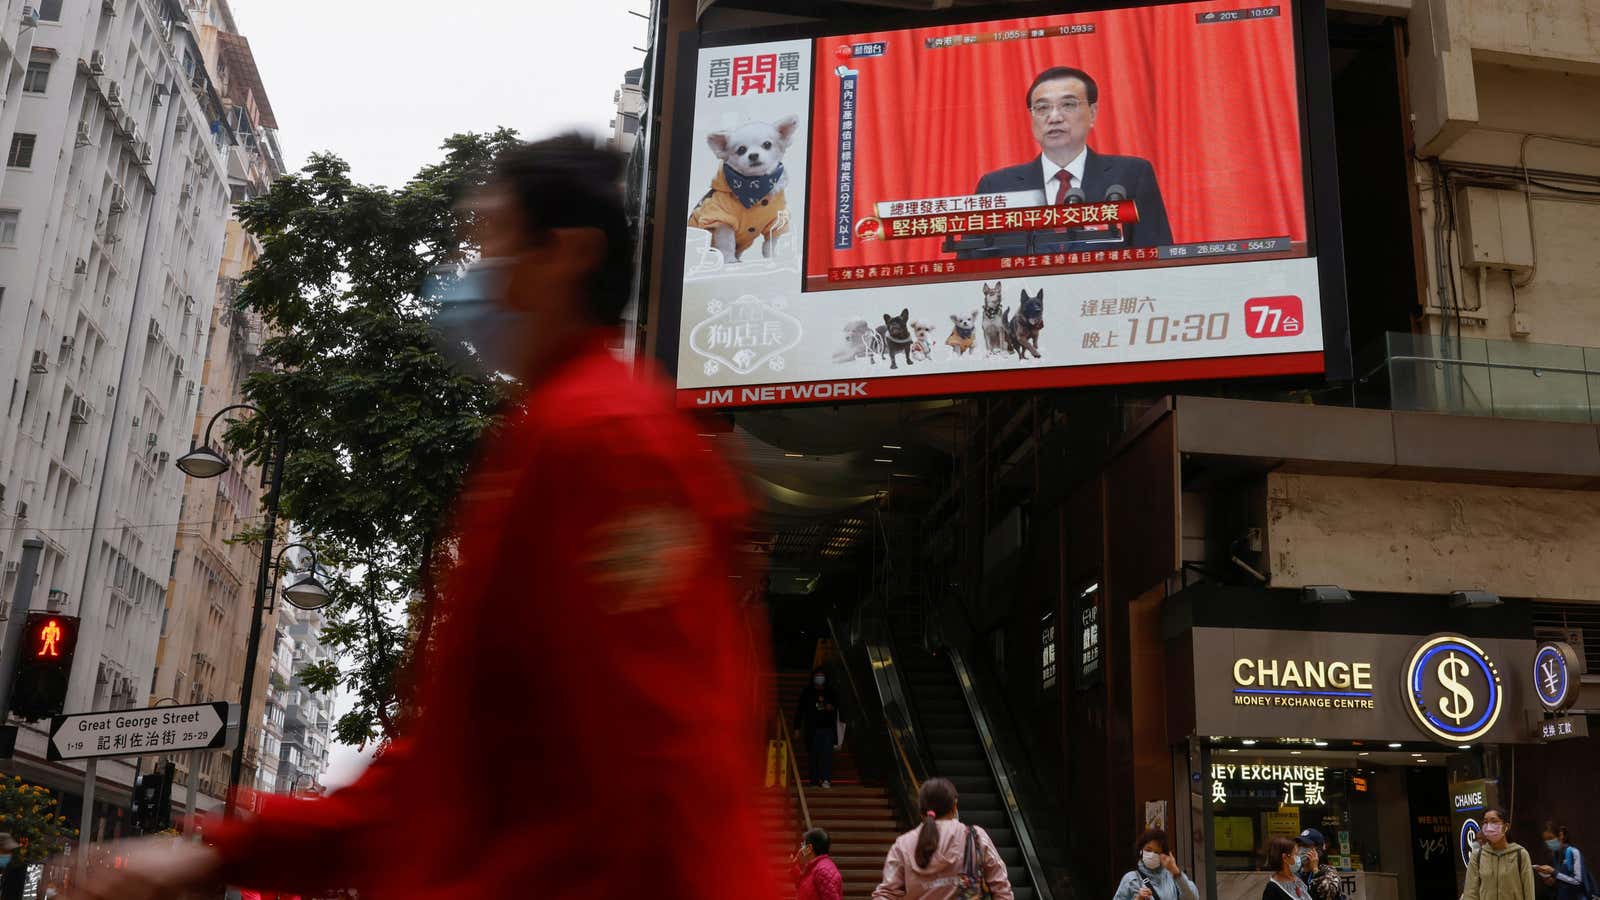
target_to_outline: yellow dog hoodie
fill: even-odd
[[[734,230],[737,253],[741,254],[753,243],[758,235],[770,241],[789,230],[785,193],[773,191],[784,172],[781,165],[766,176],[748,176],[740,174],[724,164],[715,177],[711,188],[691,213],[688,225],[712,231],[719,225]]]

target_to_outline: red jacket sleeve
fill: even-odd
[[[222,880],[259,889],[287,891],[332,889],[366,881],[367,869],[377,862],[370,851],[372,830],[401,812],[397,803],[407,795],[402,788],[414,750],[403,741],[395,741],[375,760],[355,783],[327,797],[309,800],[263,795],[260,813],[247,820],[234,819],[208,830],[207,839],[223,856]]]

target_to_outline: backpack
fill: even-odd
[[[1592,900],[1600,900],[1600,879],[1595,874],[1593,869],[1587,862],[1583,860],[1581,852],[1569,847],[1569,852],[1578,852],[1582,869],[1583,893]]]

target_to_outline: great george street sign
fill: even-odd
[[[229,705],[226,701],[184,706],[167,706],[99,713],[63,715],[52,717],[47,757],[51,761],[163,754],[191,750],[218,749],[226,743]]]

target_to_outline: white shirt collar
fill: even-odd
[[[1047,197],[1053,198],[1057,189],[1056,174],[1064,168],[1072,175],[1074,186],[1081,192],[1084,181],[1084,174],[1086,163],[1087,147],[1085,146],[1065,167],[1058,166],[1046,156],[1041,155],[1042,166]]]

